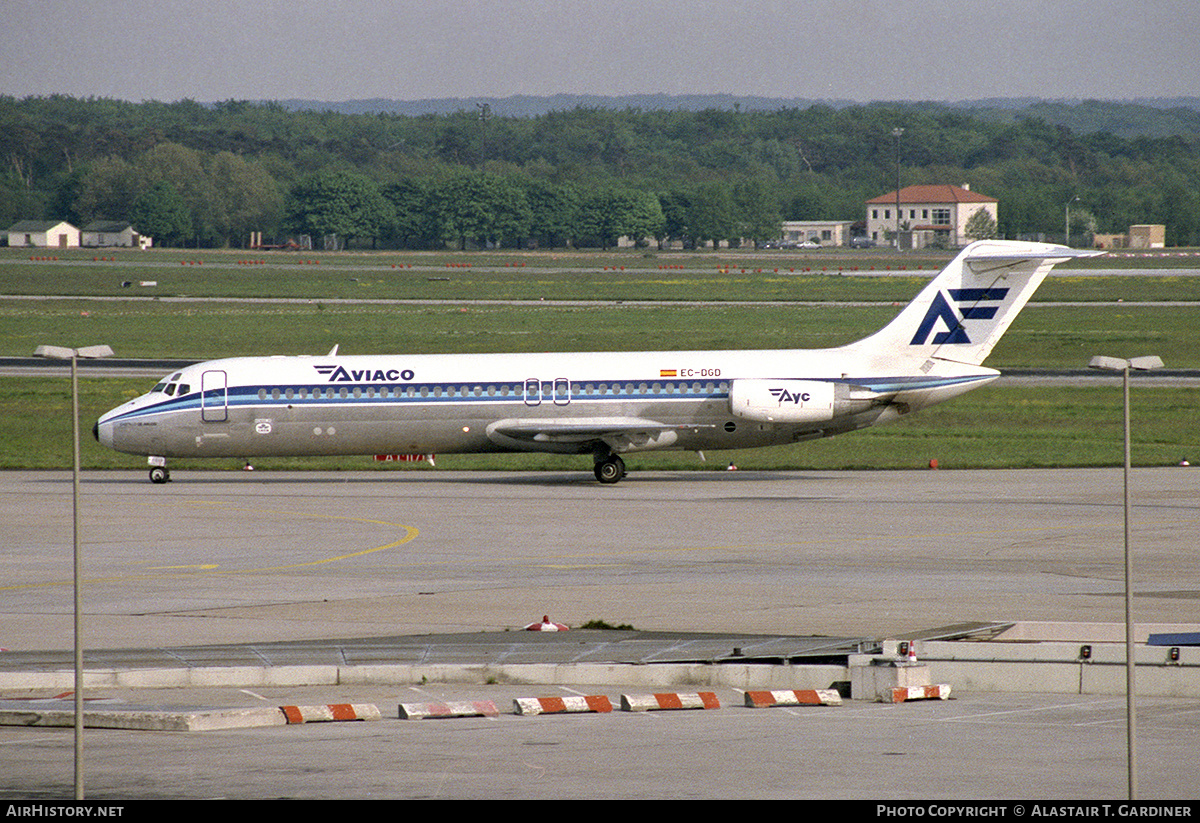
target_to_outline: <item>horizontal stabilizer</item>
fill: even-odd
[[[1018,261],[1029,260],[1061,262],[1070,259],[1095,257],[1106,253],[1099,250],[1072,249],[1064,246],[1044,244],[1020,244],[1016,246],[1007,243],[1003,245],[991,244],[984,242],[972,244],[962,258],[965,262],[992,261]],[[1022,247],[1037,246],[1034,248],[1022,248]]]

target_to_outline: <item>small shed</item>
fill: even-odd
[[[151,243],[151,238],[142,236],[128,222],[112,221],[94,221],[81,228],[81,245],[87,247],[133,247],[148,248]]]
[[[1129,248],[1147,249],[1165,248],[1165,225],[1159,224],[1143,224],[1141,225],[1131,225],[1129,231]]]
[[[66,221],[43,221],[25,220],[14,224],[6,230],[8,246],[13,247],[66,248],[80,247],[80,230]]]

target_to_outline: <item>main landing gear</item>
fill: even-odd
[[[597,455],[594,470],[595,477],[601,484],[615,484],[626,475],[625,462],[617,455],[611,453],[605,456]]]

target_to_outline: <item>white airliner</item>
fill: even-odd
[[[801,350],[338,356],[335,349],[326,356],[244,357],[197,363],[171,374],[145,394],[104,414],[93,429],[99,442],[118,451],[149,456],[151,481],[168,481],[167,458],[329,455],[397,455],[525,451],[593,455],[596,479],[614,484],[626,474],[621,454],[654,449],[703,451],[771,446],[835,435],[890,421],[990,382],[1000,373],[980,366],[1054,264],[1095,253],[1049,244],[981,240],[965,248],[889,325],[867,338],[836,348]]]

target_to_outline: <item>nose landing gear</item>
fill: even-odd
[[[165,458],[150,457],[151,468],[149,470],[149,481],[155,484],[162,484],[170,481],[170,474],[165,462]]]

